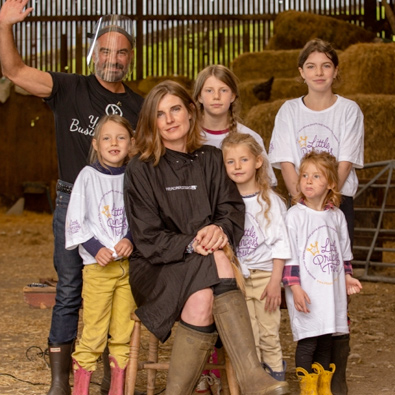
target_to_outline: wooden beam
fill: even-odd
[[[390,5],[391,4],[388,4],[387,0],[381,0],[382,3],[385,9],[385,11],[386,17],[391,27],[391,29],[394,36],[395,34],[395,18],[394,13]]]

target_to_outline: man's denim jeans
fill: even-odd
[[[79,313],[82,301],[81,293],[82,291],[82,272],[83,264],[77,248],[73,250],[65,250],[65,221],[70,194],[58,191],[53,221],[54,245],[54,266],[58,276],[58,281],[56,291],[56,302],[53,310],[51,328],[48,341],[51,343],[71,343],[77,336]]]

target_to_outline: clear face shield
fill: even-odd
[[[87,63],[91,72],[101,79],[107,82],[119,82],[131,75],[134,63],[134,53],[135,39],[133,27],[133,21],[128,17],[117,15],[107,15],[100,18],[96,25],[93,33],[87,34],[91,41],[87,57]]]

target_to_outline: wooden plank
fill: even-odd
[[[395,36],[395,17],[391,7],[387,0],[381,0],[385,10],[386,17],[391,27],[392,32]]]
[[[82,63],[83,57],[82,38],[83,40],[82,33],[82,27],[80,22],[76,27],[77,32],[76,37],[75,57],[76,67],[75,72],[79,74],[82,74]]]

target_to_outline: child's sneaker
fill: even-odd
[[[193,394],[204,394],[208,395],[211,394],[209,383],[209,380],[211,380],[210,376],[206,374],[202,374],[194,391]]]
[[[220,378],[216,376],[213,372],[210,371],[208,378],[208,382],[211,392],[212,395],[220,395],[221,393],[222,388],[221,386],[221,382]]]

